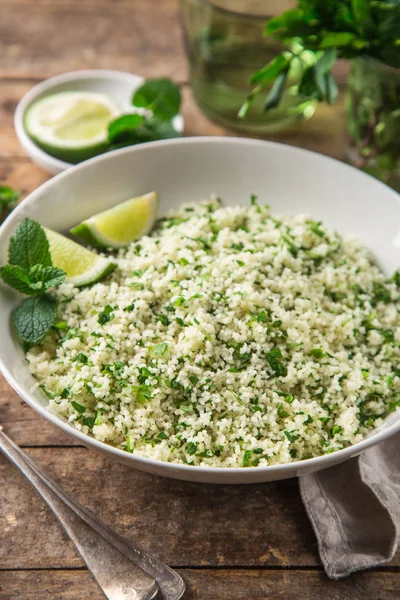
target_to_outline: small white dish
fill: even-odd
[[[400,223],[400,208],[399,195],[381,182],[343,163],[309,151],[276,143],[240,138],[203,137],[169,140],[138,145],[111,152],[81,163],[39,187],[14,210],[0,228],[0,265],[6,262],[9,239],[18,223],[26,216],[46,226],[63,232],[86,218],[126,199],[156,189],[160,196],[159,215],[165,215],[182,203],[200,201],[215,192],[227,205],[247,204],[252,193],[277,213],[308,214],[344,235],[354,235],[368,246],[384,272],[389,275],[400,266],[400,248],[395,245]],[[400,430],[400,410],[389,414],[381,427],[357,444],[336,452],[307,460],[264,467],[236,468],[209,468],[162,462],[128,453],[108,445],[80,432],[46,408],[46,399],[29,373],[21,346],[11,327],[10,314],[21,297],[6,286],[0,283],[0,370],[10,384],[23,399],[42,416],[79,442],[109,458],[150,473],[190,481],[225,484],[254,483],[288,478],[312,472],[341,463],[394,434]]]
[[[26,110],[37,100],[51,94],[68,91],[77,91],[96,92],[106,94],[114,100],[124,113],[131,113],[135,111],[131,101],[133,91],[143,84],[144,78],[138,75],[115,70],[101,70],[94,69],[69,72],[54,76],[38,84],[26,93],[17,105],[14,117],[14,125],[17,136],[22,146],[33,162],[51,174],[57,174],[73,166],[71,163],[55,158],[40,148],[28,135],[24,126],[24,118]],[[175,128],[180,134],[183,130],[183,117],[179,114],[173,122]]]

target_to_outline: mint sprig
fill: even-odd
[[[353,59],[357,57],[370,57],[387,65],[397,68],[400,62],[400,0],[297,0],[297,7],[270,19],[266,25],[265,34],[285,42],[288,48],[255,74],[250,82],[256,85],[238,114],[241,118],[245,117],[255,97],[264,90],[274,84],[266,97],[265,110],[276,107],[283,96],[287,74],[292,64],[300,65],[303,71],[298,93],[300,97],[333,103],[337,96],[337,87],[331,71],[336,58]],[[294,51],[294,45],[300,46],[300,51]]]
[[[22,294],[33,297],[25,299],[12,313],[12,322],[18,336],[25,342],[34,343],[42,339],[53,325],[57,310],[57,299],[46,291],[60,284],[65,280],[66,274],[63,270],[53,266],[48,242],[45,232],[39,223],[26,218],[18,224],[10,241],[8,251],[9,263],[0,268],[0,278],[8,285]]]
[[[144,109],[150,113],[140,114],[134,113],[120,116],[109,124],[108,132],[109,140],[112,148],[120,147],[153,141],[178,137],[179,135],[172,123],[173,118],[179,113],[181,102],[181,96],[178,86],[168,79],[150,79],[134,92],[132,99],[132,105],[137,108]]]

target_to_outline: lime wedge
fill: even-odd
[[[96,214],[70,230],[70,232],[88,245],[102,249],[111,248],[120,248],[145,235],[151,230],[155,219],[158,203],[158,197],[156,192],[152,192],[145,195],[133,198],[117,205],[110,209],[100,213]]]
[[[53,265],[60,268],[67,273],[66,281],[72,283],[78,287],[91,284],[100,280],[115,269],[116,263],[104,258],[60,234],[49,229],[45,228],[45,232],[50,245],[50,249]]]
[[[108,124],[122,112],[112,99],[103,94],[90,92],[70,91],[50,95],[40,99],[30,106],[25,114],[24,125],[28,134],[40,147],[53,156],[69,162],[76,163],[96,155],[106,150],[108,146]]]

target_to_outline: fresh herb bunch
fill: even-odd
[[[0,268],[0,276],[6,284],[21,293],[29,297],[24,299],[20,305],[12,311],[12,323],[17,334],[25,343],[34,343],[42,339],[53,326],[57,311],[57,299],[52,295],[48,293],[48,289],[60,285],[64,280],[67,274],[62,270],[53,266],[47,237],[42,227],[36,222],[27,218],[18,224],[10,241],[8,251],[9,264]]]
[[[165,78],[161,79],[149,79],[135,92],[132,98],[132,105],[137,109],[141,109],[141,114],[136,113],[123,115],[110,123],[108,131],[111,147],[116,148],[151,141],[179,137],[179,133],[174,128],[172,121],[179,112],[181,103],[181,95],[178,87],[170,79]]]
[[[267,24],[265,33],[285,42],[290,49],[290,43],[299,42],[304,50],[315,54],[315,64],[308,66],[302,62],[302,52],[294,53],[289,49],[284,51],[252,76],[255,87],[240,112],[241,117],[246,115],[255,96],[266,88],[270,87],[265,104],[265,110],[276,107],[281,100],[292,61],[299,61],[304,68],[298,91],[298,95],[332,104],[337,96],[337,86],[331,71],[337,58],[371,57],[390,66],[398,68],[400,64],[400,0],[298,0],[298,7],[271,19]]]

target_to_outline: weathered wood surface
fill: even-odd
[[[206,486],[158,478],[113,463],[79,446],[32,410],[0,378],[0,421],[8,434],[45,468],[71,494],[122,535],[180,570],[189,587],[184,600],[361,600],[390,600],[400,597],[400,553],[387,568],[357,575],[340,582],[329,581],[321,570],[314,534],[302,506],[296,480],[249,486]],[[22,150],[14,133],[13,114],[17,103],[30,87],[45,77],[70,70],[89,68],[112,68],[153,76],[170,76],[181,84],[186,135],[235,135],[208,120],[196,106],[187,83],[187,71],[179,19],[179,0],[0,0],[0,180],[28,194],[50,177],[31,163]],[[100,600],[103,596],[84,567],[81,560],[46,506],[20,474],[0,455],[0,600]],[[341,158],[344,138],[343,102],[342,98],[334,107],[320,106],[314,118],[293,132],[279,135],[272,139]],[[337,67],[338,82],[344,83],[347,67],[342,64]]]
[[[179,569],[187,585],[187,591],[184,596],[184,600],[358,600],[369,598],[376,600],[395,600],[399,597],[400,583],[399,574],[390,572],[370,573],[363,573],[335,583],[329,582],[323,574],[309,571],[245,570],[207,570]],[[68,600],[103,600],[104,597],[90,575],[84,571],[27,571],[23,572],[0,572],[0,600]]]
[[[198,566],[207,567],[314,567],[320,565],[314,536],[300,499],[296,480],[246,486],[226,486],[204,485],[175,481],[142,473],[112,462],[84,448],[37,448],[27,450],[64,489],[116,531],[132,542],[171,565],[182,567]],[[0,495],[0,568],[34,569],[39,568],[74,568],[82,566],[82,562],[62,531],[41,500],[17,471],[4,459],[0,457],[0,481],[7,482],[7,492]],[[400,565],[399,554],[391,564]]]
[[[213,486],[174,481],[142,473],[111,462],[84,448],[40,448],[27,450],[70,494],[119,533],[169,564],[177,566],[315,566],[319,564],[315,539],[300,500],[296,481],[248,486]],[[0,568],[15,568],[80,567],[82,562],[62,531],[41,500],[17,471],[4,459],[0,457],[0,481],[7,482],[7,492],[0,495]]]
[[[2,0],[0,24],[0,77],[42,78],[70,70],[92,68],[118,69],[150,76],[170,76],[179,81],[185,77],[186,67],[181,44],[181,31],[178,16],[178,0],[168,0],[84,1],[76,0],[72,3],[68,1]]]

